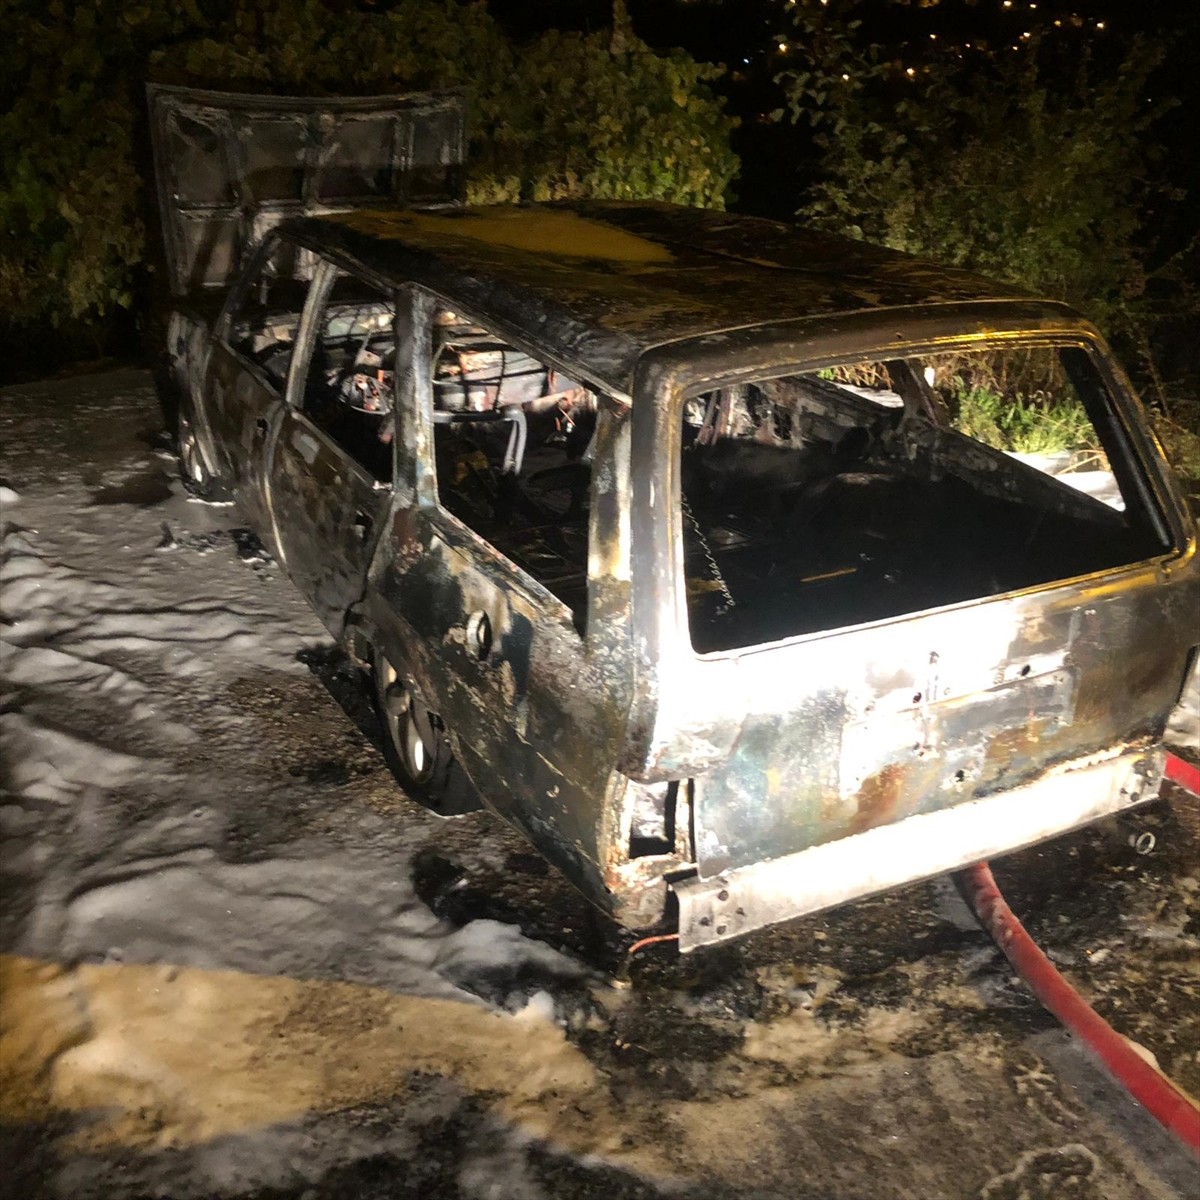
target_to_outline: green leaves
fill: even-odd
[[[1112,332],[1121,326],[1144,277],[1144,205],[1153,192],[1143,91],[1159,57],[1156,48],[1133,41],[1116,70],[1100,71],[1083,55],[1073,68],[1034,43],[1018,54],[976,55],[968,64],[952,57],[912,75],[864,39],[852,16],[863,0],[847,0],[833,12],[822,6],[798,6],[797,31],[790,39],[801,65],[784,82],[795,121],[808,123],[821,153],[821,177],[800,214],[835,231],[864,233],[867,239],[1024,285],[1034,291],[1068,300]]]
[[[146,288],[146,235],[142,217],[153,205],[145,147],[134,138],[143,120],[143,87],[148,78],[207,87],[321,94],[359,94],[462,86],[469,92],[469,195],[478,202],[587,196],[661,199],[720,207],[738,164],[728,144],[733,123],[708,85],[720,72],[679,53],[655,55],[623,23],[620,36],[547,33],[525,46],[510,41],[479,0],[397,0],[380,13],[334,0],[186,0],[162,6],[142,0],[10,1],[10,35],[0,46],[0,321],[14,332],[49,320],[96,320],[119,306],[135,305]]]
[[[960,382],[953,395],[954,427],[963,433],[985,444],[1004,451],[1031,454],[1045,454],[1063,451],[1097,451],[1095,432],[1081,403],[1073,398],[1056,398],[1042,394],[1028,395],[1018,392],[1006,396],[987,386],[966,386]]]
[[[498,179],[520,179],[523,199],[548,199],[577,197],[652,198],[721,208],[738,163],[727,144],[733,125],[705,84],[717,73],[680,53],[659,56],[627,32],[614,52],[606,34],[583,35],[549,32],[519,53],[516,105],[504,105],[506,115],[497,120],[488,144],[480,147],[472,171],[473,188],[492,195]]]

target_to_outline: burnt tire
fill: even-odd
[[[401,787],[413,799],[439,816],[455,817],[479,810],[482,806],[477,793],[453,753],[444,725],[438,716],[425,707],[383,653],[375,652],[372,676],[372,692],[381,731],[384,756]]]

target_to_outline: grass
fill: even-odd
[[[1097,451],[1098,447],[1094,429],[1081,403],[1075,399],[1057,400],[1044,393],[1021,394],[1005,397],[991,388],[958,386],[954,391],[952,407],[957,413],[954,424],[959,431],[991,447],[1004,451],[1029,454],[1046,454],[1065,451]]]

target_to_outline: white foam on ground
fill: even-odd
[[[1,491],[0,558],[1,834],[7,878],[27,903],[0,964],[32,960],[68,968],[58,982],[35,975],[26,1013],[35,1024],[60,992],[81,1026],[60,1045],[51,1037],[34,1075],[51,1080],[69,1110],[72,1096],[109,1096],[117,1143],[189,1147],[186,1177],[148,1158],[145,1177],[129,1177],[135,1193],[164,1169],[163,1194],[207,1196],[318,1179],[334,1163],[411,1149],[424,1112],[407,1126],[344,1130],[318,1144],[287,1120],[246,1126],[206,1150],[207,1130],[222,1128],[229,1078],[209,1095],[203,1041],[213,1036],[213,1007],[247,996],[311,995],[329,1027],[351,1038],[332,989],[352,988],[363,1003],[430,1003],[445,1019],[464,1012],[463,1029],[485,1043],[494,1027],[497,1052],[477,1087],[488,1094],[526,1076],[552,1081],[559,1063],[581,1071],[557,1026],[546,982],[581,980],[587,972],[577,961],[498,922],[481,920],[458,927],[435,916],[414,890],[406,825],[432,820],[413,807],[384,819],[366,806],[337,813],[338,796],[283,770],[260,710],[236,702],[272,680],[310,680],[296,653],[329,640],[296,591],[272,564],[242,562],[228,532],[239,521],[235,510],[191,504],[177,484],[160,504],[89,504],[88,493],[149,469],[127,436],[108,450],[81,434],[69,436],[52,407],[37,404],[6,449],[29,483]],[[460,1163],[462,1195],[491,1196],[500,1186],[535,1188],[524,1169],[521,1105]],[[433,1030],[423,1057],[418,1029],[397,1050],[397,1062],[430,1073],[446,1047],[446,1112],[461,1104],[463,1064],[489,1055],[454,1051],[454,1030]],[[256,833],[269,814],[305,809],[336,811],[340,835],[296,837],[296,819],[277,835]],[[142,1025],[122,993],[122,971],[154,971],[165,968]],[[268,1054],[248,1014],[249,1025],[230,1053],[249,1086],[254,1074],[241,1054]],[[69,1166],[58,1183],[61,1195],[83,1196],[103,1187]],[[154,417],[148,392],[128,401],[129,421],[142,426]],[[263,843],[243,858],[229,828],[240,821]],[[97,394],[93,420],[105,428],[125,410]],[[313,1070],[334,1072],[339,1050],[328,1044]],[[150,1028],[169,1031],[170,1045],[142,1040]],[[189,983],[175,995],[165,984],[177,969]],[[404,1094],[406,1069],[382,1095]],[[25,447],[58,446],[61,454],[22,454]],[[363,1101],[374,1099],[382,1084],[373,1076]],[[285,1060],[276,1067],[287,1077],[302,1066]],[[394,810],[405,803],[388,784]]]

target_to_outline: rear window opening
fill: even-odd
[[[1139,561],[1169,549],[1152,512],[1106,388],[1088,354],[1080,348],[1041,345],[860,362],[708,391],[686,400],[682,420],[682,532],[691,643],[701,653],[749,646],[991,596]]]

